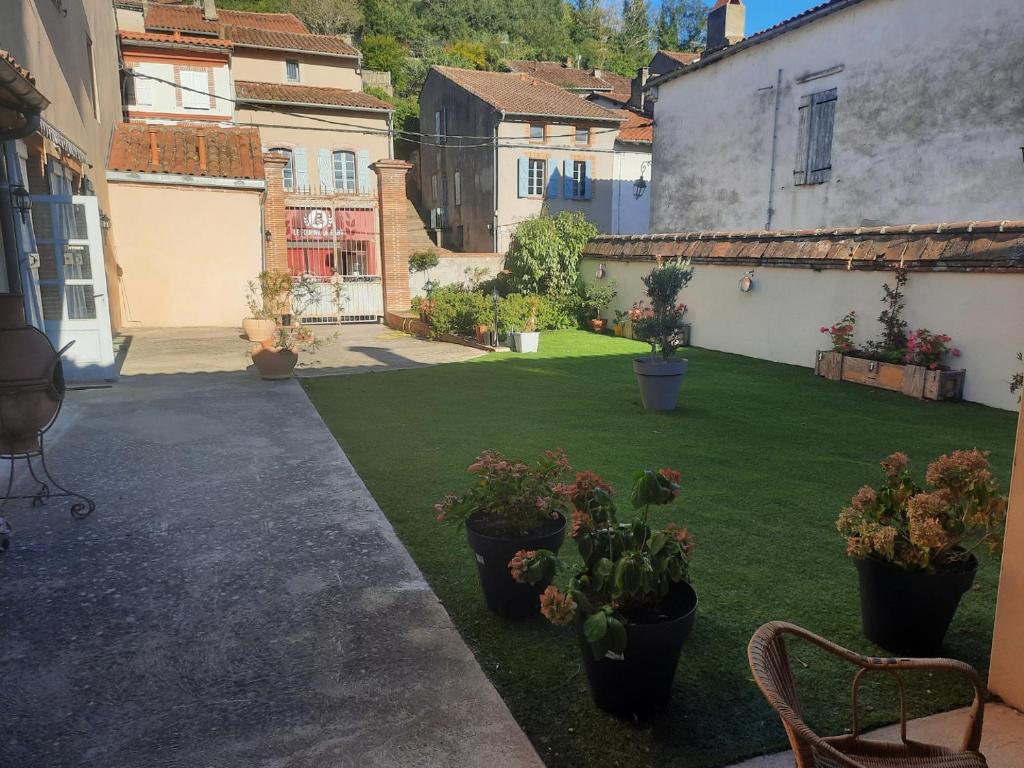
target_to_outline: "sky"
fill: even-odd
[[[824,0],[745,0],[746,9],[746,30],[749,35],[767,28],[820,4]]]

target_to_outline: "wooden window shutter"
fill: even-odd
[[[564,196],[567,201],[573,198],[573,168],[574,160],[568,159],[563,161]]]
[[[794,185],[802,185],[807,183],[807,164],[808,141],[812,111],[811,106],[812,96],[808,95],[801,98],[799,110],[799,122],[794,175]]]
[[[525,157],[518,157],[518,198],[527,197],[529,194],[529,160]]]
[[[356,152],[358,169],[357,173],[359,193],[365,195],[372,194],[374,188],[373,179],[373,173],[370,168],[369,152],[365,149],[360,149]]]
[[[308,152],[305,147],[294,148],[293,154],[295,187],[297,191],[301,191],[308,192],[309,186]]]
[[[322,194],[334,194],[334,179],[333,160],[331,151],[327,149],[318,149],[317,162],[318,177],[320,188]]]
[[[837,99],[837,89],[831,90],[812,95],[811,121],[807,157],[807,183],[815,184],[829,181],[831,176],[832,158],[832,147]]]
[[[586,160],[584,165],[583,196],[584,199],[589,200],[593,198],[592,179],[593,170],[592,169],[592,160]]]

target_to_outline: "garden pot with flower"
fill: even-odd
[[[273,336],[277,327],[277,317],[288,304],[291,276],[285,271],[264,271],[259,274],[257,280],[249,281],[247,289],[247,304],[251,315],[243,319],[242,326],[246,338],[251,341],[260,342]]]
[[[560,451],[549,451],[533,465],[507,458],[495,451],[483,451],[466,470],[478,477],[473,487],[461,497],[450,493],[435,506],[438,521],[465,524],[469,545],[474,554],[487,608],[493,612],[507,618],[523,618],[536,614],[540,609],[539,596],[550,583],[550,579],[527,583],[518,582],[508,568],[517,552],[541,549],[557,552],[565,538],[566,519],[562,511],[567,508],[566,495],[559,481],[569,467],[565,454]]]
[[[633,365],[644,409],[656,411],[673,410],[677,404],[683,379],[688,370],[688,360],[673,358],[675,351],[689,342],[688,326],[682,322],[688,308],[677,301],[679,294],[692,278],[693,270],[688,261],[671,261],[657,266],[646,276],[642,278],[650,304],[638,303],[631,309],[630,316],[635,338],[646,341],[651,345],[650,357],[634,358]]]
[[[521,353],[534,353],[538,351],[540,335],[536,328],[540,300],[538,296],[531,296],[530,301],[530,314],[523,326],[523,330],[519,332],[509,332],[509,339],[510,346],[513,351]]]
[[[989,469],[987,454],[976,449],[941,456],[928,466],[925,478],[930,489],[919,487],[910,476],[907,456],[895,452],[881,463],[885,480],[881,487],[863,486],[840,515],[836,527],[847,540],[847,552],[855,559],[859,577],[863,631],[868,639],[891,652],[909,656],[936,655],[962,598],[972,585],[979,564],[974,552],[981,545],[1000,546],[1007,503]]]
[[[688,580],[688,566],[693,544],[687,530],[672,523],[657,531],[648,524],[650,506],[671,504],[679,493],[679,472],[643,470],[635,476],[631,499],[633,507],[642,511],[633,522],[620,522],[610,487],[593,473],[581,472],[568,492],[574,510],[571,536],[575,539],[584,565],[573,575],[566,592],[550,585],[541,596],[541,611],[554,624],[574,624],[591,693],[597,707],[623,717],[646,717],[667,705],[681,652],[695,621],[698,599]],[[563,564],[552,551],[519,552],[509,567],[520,581],[532,584],[550,580]]]
[[[267,380],[289,379],[298,361],[299,351],[312,352],[319,346],[320,342],[311,329],[296,321],[277,327],[273,335],[257,344],[252,349],[250,354],[254,364],[261,377]],[[303,277],[294,280],[289,301],[296,319],[313,303],[319,299],[319,286],[315,279]]]

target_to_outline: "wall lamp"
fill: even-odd
[[[748,270],[741,278],[739,282],[739,288],[741,292],[748,293],[752,291],[754,287],[754,270]]]
[[[648,183],[645,178],[645,173],[650,169],[651,163],[650,161],[645,161],[641,166],[640,175],[634,183],[633,186],[633,194],[635,199],[639,200],[645,194],[648,187]]]
[[[604,263],[600,263],[597,269],[595,274],[597,279],[604,279],[607,273],[606,267]]]
[[[264,233],[264,237],[265,241],[268,245],[272,242],[272,234],[270,230],[266,229]]]
[[[27,222],[28,215],[32,208],[32,201],[29,193],[23,185],[17,185],[10,192],[14,206],[21,216],[23,223]]]

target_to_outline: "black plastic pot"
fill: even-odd
[[[481,524],[480,512],[469,517],[466,526],[468,542],[475,555],[479,577],[488,609],[501,616],[516,619],[528,617],[539,612],[539,595],[551,584],[549,579],[535,585],[517,583],[512,577],[508,567],[509,562],[518,550],[531,550],[546,549],[557,553],[565,538],[566,520],[562,515],[533,534],[519,538],[498,537],[486,532],[486,526]]]
[[[859,578],[863,630],[867,639],[893,653],[908,656],[931,656],[937,654],[963,595],[972,586],[978,567],[978,562],[972,553],[961,567],[930,574],[920,571],[909,571],[877,558],[869,557],[855,560]]]
[[[694,625],[698,601],[697,594],[688,583],[682,582],[673,586],[665,607],[672,618],[656,623],[626,624],[627,646],[621,658],[610,654],[599,660],[595,659],[590,645],[583,635],[582,620],[577,621],[577,633],[586,673],[593,700],[598,707],[617,716],[645,718],[666,706],[670,700],[672,685],[682,648]]]

